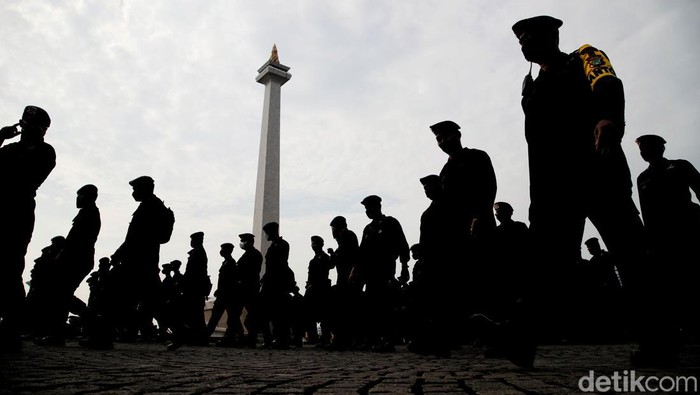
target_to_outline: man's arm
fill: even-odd
[[[578,52],[583,64],[583,70],[593,92],[593,101],[598,121],[594,131],[596,153],[606,153],[612,146],[620,144],[624,131],[625,120],[624,115],[625,101],[622,81],[618,78],[607,55],[602,51],[588,45],[583,45]]]

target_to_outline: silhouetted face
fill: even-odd
[[[311,242],[311,247],[313,251],[317,252],[322,251],[323,245],[324,245],[323,242],[314,240],[314,241]]]
[[[442,188],[441,184],[436,182],[437,183],[428,183],[423,186],[425,195],[431,200],[435,200],[439,198],[442,193]]]
[[[336,226],[331,226],[332,236],[335,240],[336,239],[341,235],[341,228],[340,228]]]
[[[132,186],[133,191],[132,192],[132,196],[134,200],[138,202],[143,201],[146,195],[143,187],[137,185],[133,185],[135,186]]]
[[[457,153],[462,149],[461,138],[461,133],[458,131],[442,131],[435,135],[437,143],[440,149],[444,152],[449,155],[453,155]]]
[[[226,248],[228,247],[221,247],[220,252],[220,256],[225,257],[229,256],[233,251],[233,249],[232,247]]]
[[[193,248],[199,247],[203,245],[203,239],[199,238],[191,238],[190,245]]]
[[[558,30],[550,31],[535,30],[531,31],[524,31],[518,38],[519,42],[521,46],[521,50],[526,60],[539,64],[543,64],[553,56],[559,53],[558,44]]]
[[[494,209],[496,219],[500,222],[502,222],[511,218],[512,214],[512,213],[509,209],[503,208],[499,206],[495,206]]]
[[[368,218],[373,220],[374,219],[379,218],[381,215],[381,205],[369,205],[365,207],[365,212]]]
[[[643,160],[647,162],[653,162],[658,160],[662,158],[665,150],[665,146],[663,144],[643,143],[639,144],[640,154]]]
[[[44,137],[46,133],[47,128],[35,126],[28,123],[21,119],[20,118],[19,122],[21,129],[21,140],[36,140]]]
[[[590,254],[593,255],[597,255],[601,250],[601,248],[599,244],[597,243],[589,243],[587,246],[587,248]]]
[[[78,209],[86,207],[87,199],[86,195],[84,193],[78,192],[76,198],[76,206]]]

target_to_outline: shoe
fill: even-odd
[[[370,350],[373,352],[382,353],[388,353],[395,352],[396,350],[394,345],[388,342],[382,342],[382,343],[372,346]]]
[[[285,342],[281,342],[277,340],[274,340],[270,346],[270,348],[277,350],[287,350],[290,348],[289,344]]]
[[[96,350],[110,350],[114,348],[113,342],[110,340],[103,340],[85,339],[81,339],[78,343],[80,347]]]
[[[166,346],[166,350],[169,351],[174,351],[178,349],[184,345],[185,344],[179,341],[171,341],[173,342],[169,342]]]
[[[49,335],[51,336],[46,336],[39,338],[33,339],[33,343],[40,346],[54,346],[58,347],[65,346],[65,342],[64,338],[57,336],[53,336]]]
[[[240,342],[235,339],[236,338],[228,337],[224,337],[215,343],[216,347],[225,347],[229,348],[238,347],[240,346]]]

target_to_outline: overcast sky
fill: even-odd
[[[25,280],[36,258],[54,235],[66,235],[76,214],[75,191],[88,182],[98,186],[103,228],[96,246],[96,258],[111,255],[122,242],[135,207],[128,181],[145,174],[155,178],[157,195],[177,213],[173,239],[161,248],[161,264],[177,258],[186,262],[190,233],[203,230],[213,282],[220,266],[219,245],[225,241],[238,245],[238,233],[251,232],[264,90],[255,80],[258,68],[268,60],[273,43],[277,45],[281,63],[291,68],[292,79],[282,87],[281,142],[281,235],[291,244],[290,263],[303,290],[311,253],[309,237],[317,233],[326,240],[326,247],[336,247],[328,224],[335,215],[344,215],[359,237],[368,221],[360,201],[370,193],[383,197],[385,213],[401,221],[410,244],[418,241],[419,216],[428,204],[418,179],[439,171],[447,158],[437,147],[428,126],[448,118],[461,125],[464,145],[486,151],[492,158],[498,181],[498,200],[509,201],[515,208],[514,218],[527,223],[528,193],[527,159],[520,99],[521,80],[528,70],[510,26],[519,19],[546,13],[564,20],[559,47],[568,53],[587,43],[606,51],[626,88],[627,128],[623,143],[634,178],[646,167],[633,141],[637,136],[654,132],[666,137],[668,158],[685,158],[700,168],[700,75],[699,71],[700,2],[690,0],[520,1],[396,0],[292,1],[24,1],[1,1],[0,48],[0,123],[10,125],[18,121],[25,104],[45,107],[54,121],[45,138],[57,151],[57,166],[37,193],[36,228],[26,259]],[[87,300],[87,287],[83,283],[77,295]],[[238,258],[242,252],[237,246],[233,257]],[[586,237],[596,235],[589,226]]]

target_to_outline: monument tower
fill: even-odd
[[[268,222],[279,222],[280,154],[280,121],[281,99],[281,86],[291,78],[291,74],[288,73],[289,67],[282,65],[279,61],[276,45],[273,45],[272,52],[269,60],[258,69],[257,82],[265,85],[260,145],[253,224],[253,233],[255,237],[255,246],[264,256],[270,243],[265,240],[262,228]]]

